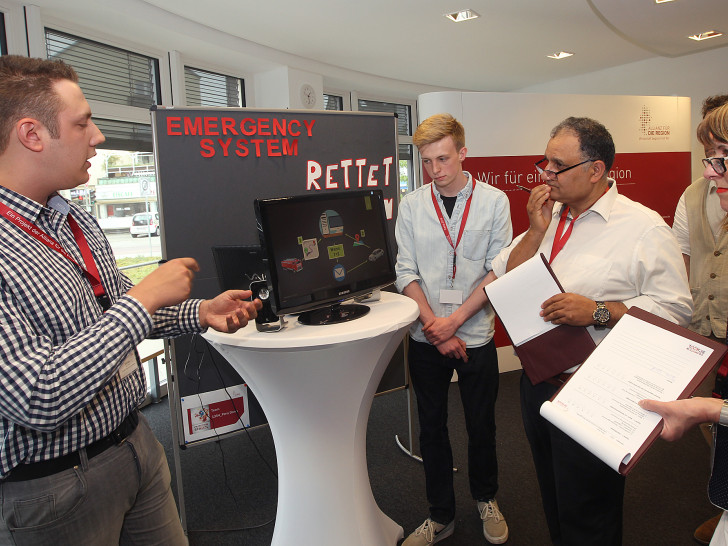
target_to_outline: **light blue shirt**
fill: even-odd
[[[462,238],[454,252],[443,231],[432,201],[431,183],[419,188],[405,196],[399,206],[395,232],[398,246],[396,287],[400,292],[412,282],[418,282],[436,316],[447,317],[457,309],[459,304],[440,304],[440,290],[451,289],[462,291],[464,301],[470,296],[491,269],[491,260],[512,240],[512,230],[509,201],[503,192],[483,182],[473,182],[470,174],[465,172],[468,182],[458,194],[451,217],[447,216],[441,197],[436,188],[434,192],[443,217],[447,224],[452,242],[456,243],[467,199],[473,192],[473,198]],[[487,344],[493,337],[494,311],[487,305],[463,324],[456,334],[470,347],[478,347]],[[409,332],[416,341],[427,342],[422,330],[422,324],[417,320]],[[455,279],[452,275],[455,254],[457,258]]]

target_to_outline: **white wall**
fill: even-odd
[[[703,170],[700,159],[704,157],[704,150],[695,137],[695,131],[701,118],[700,112],[703,100],[708,96],[720,94],[728,94],[728,69],[723,68],[726,62],[724,49],[717,49],[697,54],[674,58],[655,58],[595,72],[582,76],[558,80],[517,90],[521,92],[546,93],[683,96],[691,98],[692,171],[694,179],[700,177]],[[619,142],[615,143],[619,152]],[[599,120],[605,123],[609,120]]]

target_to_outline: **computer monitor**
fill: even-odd
[[[393,283],[395,279],[394,259],[388,235],[386,214],[381,190],[349,190],[333,193],[314,193],[292,197],[255,200],[255,207],[262,247],[267,260],[268,282],[274,311],[278,315],[300,313],[299,321],[305,324],[325,324],[355,319],[369,311],[366,305],[341,303],[346,300],[367,295],[376,289]]]
[[[259,245],[214,245],[212,249],[219,285],[222,291],[237,289],[249,290],[252,282],[265,280],[266,270],[264,263],[263,251]]]

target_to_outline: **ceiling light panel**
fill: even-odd
[[[554,53],[546,56],[549,58],[560,60],[575,55],[573,54],[574,53],[561,51],[562,52]]]
[[[467,9],[456,12],[443,15],[454,22],[461,22],[477,18],[479,17],[479,14],[474,11],[470,9]]]
[[[715,38],[723,35],[720,31],[711,30],[694,35],[688,36],[688,38],[697,41],[701,41],[706,40],[711,38]]]

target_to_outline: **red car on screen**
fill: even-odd
[[[300,259],[296,258],[290,258],[282,261],[280,266],[284,269],[287,269],[296,272],[302,270],[302,263]]]

